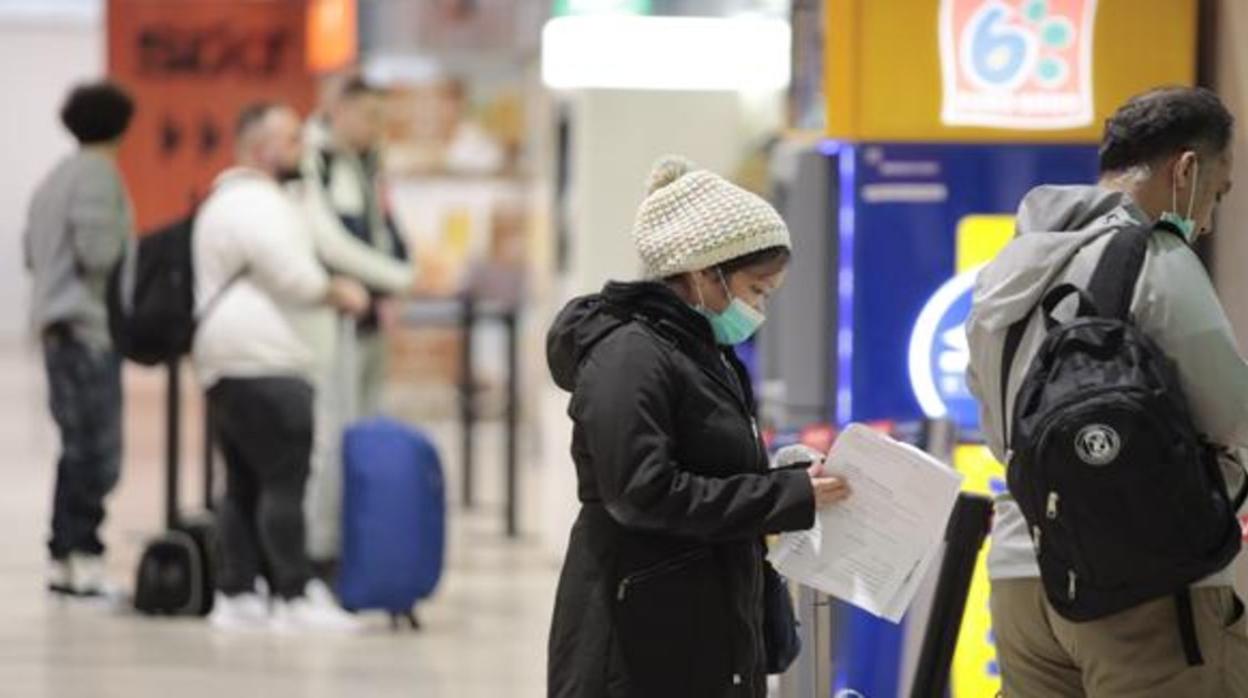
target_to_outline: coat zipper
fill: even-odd
[[[698,549],[681,555],[628,575],[621,579],[617,588],[617,600],[622,602],[626,599],[629,588],[634,585],[652,578],[663,575],[685,566],[690,563],[710,555],[710,550]]]
[[[740,386],[734,386],[727,380],[705,366],[698,364],[702,371],[711,377],[729,392],[740,409],[742,414],[748,419],[751,427],[751,435],[756,449],[761,449],[762,445],[760,432],[757,421],[743,395],[738,394],[740,390],[745,390]],[[727,358],[720,354],[718,356],[723,366],[735,376],[735,370],[729,362]]]

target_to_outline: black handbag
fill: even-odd
[[[798,629],[799,625],[787,581],[775,570],[769,562],[764,562],[764,612],[763,627],[767,674],[783,674],[795,662],[801,651],[801,641]]]

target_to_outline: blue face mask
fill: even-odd
[[[719,272],[721,282],[731,302],[725,310],[719,313],[715,313],[706,308],[700,287],[695,280],[695,287],[699,296],[699,304],[696,309],[710,322],[717,343],[724,346],[733,346],[743,343],[753,336],[765,321],[765,315],[747,303],[732,295],[721,272]]]
[[[1177,180],[1172,186],[1172,210],[1162,214],[1159,220],[1172,224],[1181,231],[1188,244],[1192,244],[1196,236],[1196,223],[1192,217],[1196,192],[1198,183],[1198,160],[1193,165],[1193,183],[1185,216],[1178,213],[1177,198]]]

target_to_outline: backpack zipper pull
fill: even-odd
[[[1047,502],[1046,515],[1049,520],[1054,520],[1058,517],[1060,496],[1057,492],[1054,491],[1049,493]]]
[[[1033,546],[1036,553],[1039,557],[1041,550],[1042,529],[1038,526],[1034,526],[1032,529]]]
[[[1077,594],[1077,573],[1071,569],[1068,573],[1068,597],[1070,601],[1076,600]]]

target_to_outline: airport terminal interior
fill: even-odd
[[[1245,0],[0,0],[0,555],[0,696],[19,698],[347,698],[727,698],[988,698],[1066,694],[1021,672],[989,610],[1004,546],[992,524],[1015,516],[998,432],[978,398],[998,387],[999,351],[984,365],[979,341],[1026,315],[984,330],[985,298],[1027,275],[1000,276],[1025,220],[1018,207],[1037,186],[1094,186],[1107,171],[1136,188],[1137,210],[1190,231],[1190,277],[1173,284],[1214,309],[1192,356],[1248,375],[1240,347],[1248,346],[1248,186],[1230,186],[1248,159],[1248,5]],[[707,595],[737,593],[744,631],[668,599],[670,615],[644,620],[650,640],[719,648],[715,627],[733,627],[731,667],[718,690],[693,659],[683,665],[624,639],[649,581],[674,571]],[[679,319],[716,359],[700,373],[669,337],[654,362],[690,367],[679,387],[646,393],[647,351],[616,351],[618,366],[594,373],[595,347],[620,347],[595,322],[639,323],[659,304],[670,314],[638,337]],[[1130,105],[1143,94],[1217,113],[1162,145],[1124,146],[1131,167],[1106,168],[1110,138],[1132,138]],[[878,526],[817,572],[805,560],[816,520],[828,546],[844,521]],[[1134,446],[1111,427],[1086,428],[1074,448],[1088,465],[1109,463]],[[1248,679],[1229,668],[1220,689],[1082,689],[1090,696],[1246,696]],[[1215,584],[1241,609],[1248,578],[1236,528]],[[881,500],[888,481],[837,443],[923,469]],[[676,460],[711,456],[742,470],[689,475]],[[1239,616],[1224,621],[1226,658],[1248,646]],[[800,644],[774,671],[775,632]],[[1248,393],[1219,398],[1225,407],[1248,417]],[[1209,638],[1201,630],[1207,672],[1222,671]],[[695,572],[734,555],[755,566]],[[1220,491],[1221,520],[1234,527],[1234,504]],[[642,560],[627,577],[612,566],[631,554]],[[769,544],[781,592],[761,563]],[[668,673],[645,677],[647,656]],[[776,604],[791,613],[776,631]]]

